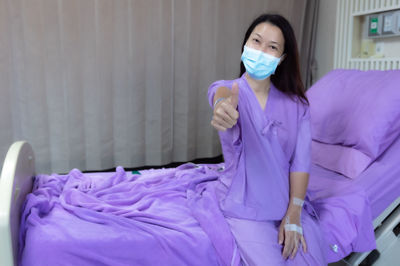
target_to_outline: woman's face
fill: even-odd
[[[276,57],[281,57],[284,51],[284,38],[280,28],[269,23],[264,22],[257,25],[249,37],[245,45],[254,49],[256,49],[269,54]]]

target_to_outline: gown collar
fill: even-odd
[[[274,105],[276,94],[277,89],[271,81],[270,89],[266,103],[263,110],[260,105],[254,92],[247,81],[244,73],[241,78],[242,82],[245,86],[243,86],[247,93],[248,97],[247,96],[255,121],[260,126],[261,130],[261,135],[266,135],[268,131],[274,128],[281,126],[282,123],[274,118],[273,111],[274,113]],[[276,129],[273,130],[276,131]]]

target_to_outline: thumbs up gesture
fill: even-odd
[[[239,88],[237,83],[235,82],[232,86],[231,92],[228,88],[223,87],[219,88],[216,94],[225,95],[224,99],[220,101],[215,105],[212,119],[211,124],[214,128],[220,131],[226,131],[226,129],[232,128],[237,122],[239,115],[237,109],[239,97]]]

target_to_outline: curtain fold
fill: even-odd
[[[132,167],[166,164],[172,161],[185,161],[197,158],[217,156],[221,153],[217,132],[209,125],[212,113],[207,101],[207,88],[214,80],[235,78],[239,74],[240,48],[245,31],[252,20],[262,12],[278,12],[287,17],[293,24],[297,35],[301,34],[303,25],[299,25],[307,8],[306,1],[278,1],[253,0],[249,1],[207,0],[117,0],[0,0],[0,160],[3,161],[6,151],[13,141],[24,139],[31,143],[35,151],[38,172],[66,172],[74,168],[85,170],[100,170],[117,166]]]
[[[316,40],[319,4],[320,0],[308,0],[306,4],[304,19],[303,20],[301,45],[300,49],[301,61],[301,72],[303,81],[306,88],[307,89],[312,86],[315,81],[317,70],[317,62],[315,58]]]

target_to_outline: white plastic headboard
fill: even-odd
[[[0,179],[0,251],[1,265],[6,265],[8,266],[17,265],[18,245],[18,239],[20,219],[20,212],[26,196],[32,189],[32,178],[35,173],[34,153],[30,144],[24,141],[20,141],[12,144],[7,153],[3,166]]]

